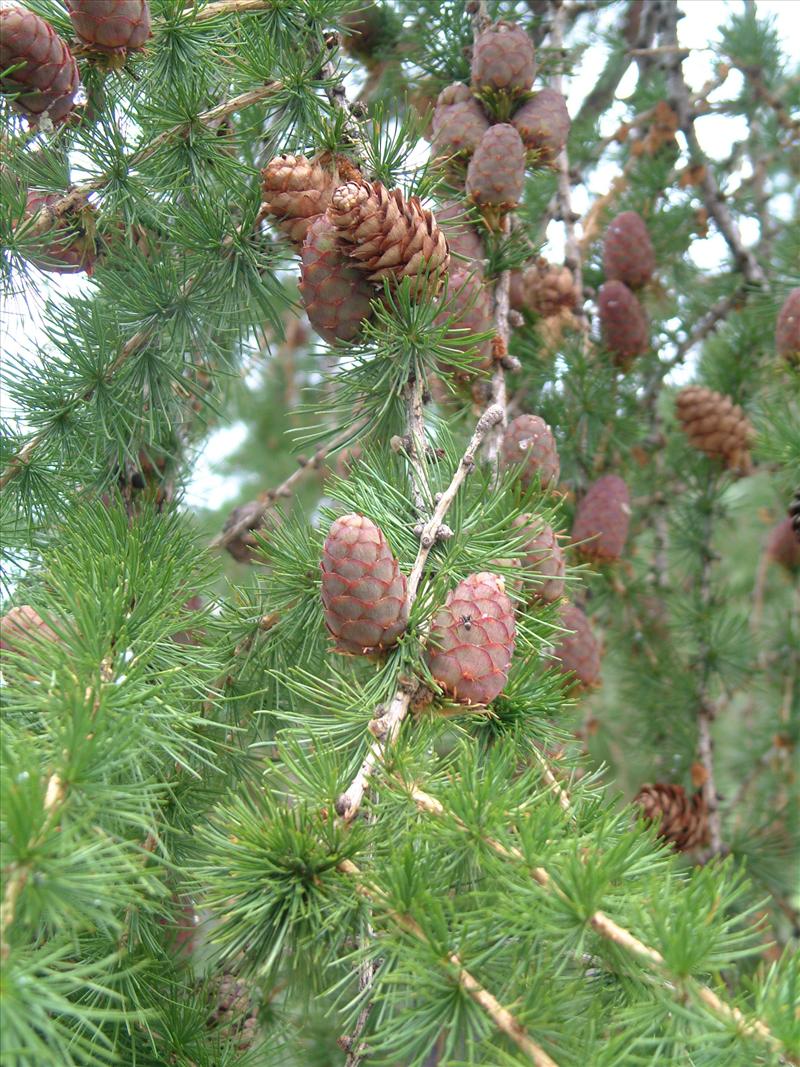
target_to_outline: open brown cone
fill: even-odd
[[[318,160],[310,160],[303,156],[282,155],[273,158],[261,172],[263,205],[264,210],[276,220],[279,226],[295,245],[302,246],[312,219],[325,211],[341,179],[335,162],[325,166]]]
[[[708,838],[708,819],[706,806],[701,791],[690,796],[682,786],[674,784],[656,783],[643,785],[632,802],[641,808],[643,818],[649,822],[660,820],[658,836],[669,842],[680,852],[694,849],[706,843]]]
[[[731,398],[702,386],[692,385],[681,390],[676,397],[676,409],[678,418],[686,435],[693,446],[713,459],[720,459],[730,469],[745,473],[750,470],[749,444],[753,428],[740,406],[734,403]]]

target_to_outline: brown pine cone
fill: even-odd
[[[245,564],[253,563],[258,547],[258,543],[252,532],[261,530],[264,522],[264,508],[257,500],[233,509],[223,527],[223,534],[246,519],[247,523],[242,532],[225,544],[225,548],[237,562]]]
[[[140,49],[151,35],[150,14],[147,0],[64,0],[76,34],[82,43],[97,51],[109,54],[122,53]]]
[[[605,562],[617,561],[622,555],[627,538],[631,512],[629,491],[623,479],[615,475],[607,475],[595,481],[577,507],[572,532],[572,540],[581,556],[587,559]]]
[[[34,254],[27,254],[25,258],[41,270],[63,274],[84,272],[91,276],[97,257],[97,242],[92,234],[94,210],[88,202],[79,210],[70,211],[68,215],[57,217],[51,208],[62,199],[58,193],[49,193],[43,190],[32,189],[27,193],[26,220],[35,220],[36,231],[40,231],[40,216],[51,224],[41,232],[41,249],[37,248]]]
[[[59,637],[41,617],[35,609],[29,605],[20,605],[10,609],[4,616],[0,617],[0,650],[22,653],[28,643],[47,642],[58,643]]]
[[[501,469],[507,470],[524,464],[519,480],[526,489],[537,475],[543,489],[555,486],[560,475],[560,462],[556,444],[551,429],[540,417],[529,414],[523,414],[512,420],[507,427],[501,445],[499,461]]]
[[[326,215],[320,215],[310,223],[301,253],[301,281],[299,286],[302,300],[311,325],[322,338],[330,343],[338,341],[351,341],[359,335],[362,326],[372,315],[371,301],[377,294],[364,276],[340,250],[335,226]]]
[[[482,138],[471,159],[467,170],[466,190],[471,199],[480,206],[508,211],[517,206],[522,195],[525,175],[525,150],[519,135],[511,124],[497,124],[489,128]]]
[[[438,289],[447,271],[450,258],[446,239],[431,212],[423,208],[417,196],[406,201],[399,190],[388,191],[380,182],[350,181],[336,189],[328,209],[328,216],[336,227],[341,248],[366,275],[370,281],[380,282],[385,278],[396,283],[407,277],[416,280],[427,289]]]
[[[519,133],[525,147],[529,151],[538,153],[537,163],[552,164],[567,143],[571,122],[564,96],[555,90],[545,87],[523,104],[513,116],[511,122]]]
[[[572,273],[568,267],[548,263],[546,259],[539,257],[536,262],[525,270],[522,281],[525,306],[544,318],[555,317],[563,311],[572,311],[578,303],[578,294]]]
[[[453,201],[444,204],[436,213],[436,218],[446,237],[451,255],[451,270],[458,270],[483,273],[484,267],[483,262],[486,253],[479,232],[469,221],[465,206]]]
[[[352,655],[367,655],[391,648],[405,631],[408,617],[407,583],[382,531],[367,516],[348,514],[337,518],[331,527],[323,547],[321,592],[326,626],[333,637],[336,651]]]
[[[340,180],[336,165],[324,165],[317,160],[309,160],[303,156],[282,155],[273,158],[261,172],[263,207],[277,221],[278,225],[296,246],[300,246],[305,239],[312,219],[325,211]]]
[[[66,43],[44,19],[20,6],[0,7],[0,72],[15,68],[0,78],[0,91],[5,94],[17,94],[12,106],[25,115],[31,125],[36,126],[45,112],[54,124],[64,121],[71,111],[80,82],[77,65]]]
[[[670,843],[679,851],[693,850],[708,842],[708,826],[707,811],[701,791],[689,796],[681,785],[656,783],[643,785],[632,802],[641,808],[642,816],[648,822],[660,821],[658,836]]]
[[[790,291],[779,313],[776,325],[775,344],[777,353],[791,364],[800,364],[800,286]]]
[[[471,69],[472,83],[478,90],[498,90],[513,94],[529,91],[536,73],[535,45],[522,26],[506,21],[499,21],[480,32],[475,42]]]
[[[376,66],[391,41],[391,32],[386,10],[370,0],[360,0],[356,9],[345,12],[338,18],[342,29],[342,45],[348,53],[361,61],[369,68]]]
[[[791,572],[800,569],[800,539],[794,529],[793,518],[789,516],[777,523],[770,532],[766,546],[766,554],[771,561],[779,564]]]
[[[431,675],[448,694],[460,703],[486,705],[498,696],[505,686],[514,650],[516,630],[513,605],[505,590],[503,579],[490,572],[469,575],[448,594],[445,605],[436,613],[431,628],[428,661]]]
[[[644,354],[649,346],[649,326],[644,310],[633,292],[620,281],[612,280],[601,285],[598,294],[598,308],[602,335],[605,346],[615,357],[615,363],[625,369],[629,367],[635,357]]]
[[[448,154],[463,153],[469,154],[475,150],[489,126],[489,122],[483,109],[468,87],[462,83],[455,83],[442,90],[438,97],[432,121],[433,143],[438,149]]]
[[[448,282],[447,297],[442,311],[435,320],[436,326],[450,320],[450,326],[444,341],[447,345],[464,353],[473,350],[473,359],[474,372],[491,369],[493,362],[490,338],[476,345],[475,335],[492,331],[494,325],[492,296],[481,275],[451,269]],[[442,361],[441,368],[454,373],[463,380],[471,380],[475,374]]]
[[[583,611],[573,604],[566,604],[561,613],[561,624],[565,630],[574,631],[564,635],[553,651],[553,658],[559,661],[561,673],[574,676],[572,682],[581,689],[593,687],[599,683],[601,667],[601,646],[595,635],[589,620]]]
[[[209,990],[213,1005],[206,1024],[208,1029],[226,1043],[232,1042],[237,1051],[244,1052],[252,1047],[256,1039],[258,1026],[258,1008],[246,983],[231,972],[224,972],[212,983]]]
[[[536,582],[528,584],[531,598],[551,603],[561,599],[564,593],[565,560],[563,551],[551,526],[542,523],[533,514],[521,514],[511,524],[524,536],[523,548],[525,552],[521,562],[527,577],[536,576]]]
[[[751,425],[740,406],[735,404],[729,397],[704,387],[695,385],[686,387],[679,392],[676,398],[676,410],[679,421],[692,446],[713,459],[721,459],[727,468],[745,473],[750,470],[749,444],[753,432]]]
[[[627,211],[618,215],[609,225],[605,235],[603,250],[603,263],[606,281],[616,280],[625,284],[631,289],[637,289],[647,284],[651,279],[655,266],[655,254],[646,225],[640,215],[633,211]]]

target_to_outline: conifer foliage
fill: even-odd
[[[217,1067],[698,1064],[731,1067],[800,1063],[797,744],[800,719],[800,466],[799,219],[792,217],[800,88],[775,27],[755,3],[731,4],[715,34],[693,40],[675,0],[49,0],[13,0],[0,8],[0,228],[6,325],[0,477],[2,492],[0,1028],[3,1067],[146,1065]],[[223,501],[203,481],[231,421],[245,437],[229,464],[241,496]],[[707,123],[737,119],[727,156],[708,152]],[[689,56],[707,61],[707,81],[696,77]]]

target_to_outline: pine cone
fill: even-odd
[[[54,124],[63,121],[72,110],[74,98],[80,84],[77,65],[66,43],[43,18],[18,6],[0,8],[0,72],[15,68],[11,73],[0,78],[0,89],[4,94],[21,93],[13,102],[13,106],[25,115],[31,125],[36,125],[45,111]]]
[[[97,241],[87,230],[85,223],[93,230],[93,209],[87,201],[83,208],[57,218],[50,209],[61,199],[59,194],[33,189],[27,193],[26,219],[33,219],[41,213],[52,222],[50,227],[42,233],[42,246],[34,255],[28,254],[27,259],[42,270],[62,274],[85,272],[91,276],[97,257]]]
[[[28,643],[45,642],[57,643],[59,639],[57,635],[41,617],[35,609],[29,605],[19,605],[9,610],[4,616],[0,617],[0,650],[22,653]]]
[[[543,489],[554,486],[558,480],[560,472],[560,461],[554,437],[550,428],[540,417],[529,414],[523,414],[512,420],[505,431],[500,450],[500,467],[505,470],[524,464],[520,478],[521,483],[526,489],[537,475]]]
[[[432,121],[433,143],[437,148],[449,154],[460,153],[472,153],[480,142],[489,125],[485,112],[468,87],[462,83],[456,83],[447,87],[439,94]]]
[[[647,228],[641,216],[633,211],[627,211],[620,214],[610,223],[605,236],[603,250],[603,263],[606,280],[616,280],[623,283],[633,290],[639,288],[650,282],[655,266],[655,255]]]
[[[387,16],[387,11],[370,0],[360,0],[358,7],[354,10],[344,12],[338,19],[343,31],[341,37],[343,47],[348,53],[361,61],[369,68],[378,64],[379,56],[391,42],[390,25]]]
[[[566,629],[574,632],[563,636],[553,652],[553,657],[559,661],[561,674],[574,674],[573,682],[581,688],[593,687],[599,683],[601,664],[601,647],[594,633],[589,620],[583,611],[575,605],[567,604],[561,612],[561,624]]]
[[[747,472],[750,467],[748,448],[753,429],[742,409],[727,396],[701,386],[688,386],[679,392],[676,399],[677,416],[692,446],[714,459],[721,459],[729,469]]]
[[[523,278],[524,272],[520,269],[515,269],[510,271],[509,278],[509,304],[511,308],[517,311],[522,311],[527,305],[527,296],[526,289]]]
[[[237,1051],[244,1052],[251,1048],[257,1036],[258,1021],[258,1009],[246,983],[232,973],[224,972],[210,987],[213,1008],[208,1018],[207,1028],[214,1033],[225,1043],[232,1042]]]
[[[327,215],[320,215],[311,222],[301,253],[301,272],[300,293],[311,325],[322,338],[330,343],[353,340],[360,332],[363,323],[372,316],[371,300],[377,295],[366,279],[341,252],[337,240],[337,231]]]
[[[382,531],[369,518],[356,514],[348,514],[337,518],[331,527],[323,548],[322,571],[322,597],[326,626],[334,638],[336,651],[356,655],[370,654],[390,648],[405,631],[408,615],[406,581]]]
[[[622,555],[627,537],[630,520],[630,498],[627,486],[623,479],[615,475],[607,475],[595,481],[577,507],[572,532],[572,540],[576,545],[578,553],[587,559],[606,562],[618,560]]]
[[[662,783],[643,785],[632,802],[641,808],[642,816],[648,822],[660,821],[658,836],[669,842],[679,851],[688,851],[707,843],[708,837],[707,809],[700,791],[690,797],[682,786]]]
[[[479,90],[500,90],[513,94],[529,91],[536,73],[535,49],[532,40],[521,25],[504,21],[499,21],[480,32],[475,42],[471,70],[472,84]]]
[[[776,325],[775,343],[776,351],[791,364],[800,364],[800,286],[790,291],[779,313]]]
[[[312,219],[325,211],[340,180],[337,168],[333,165],[325,166],[317,160],[309,160],[303,156],[282,155],[273,158],[261,172],[263,204],[264,209],[277,220],[280,228],[297,246],[302,245]]]
[[[489,572],[470,575],[449,593],[445,604],[435,615],[431,629],[428,660],[431,675],[447,694],[460,703],[486,705],[498,696],[505,686],[514,650],[516,630],[513,605],[505,591],[503,579]]]
[[[519,135],[512,125],[498,124],[489,128],[481,140],[468,165],[466,181],[466,190],[471,199],[480,206],[511,210],[518,204],[523,192],[525,173],[525,150]]]
[[[568,267],[551,264],[540,256],[534,264],[525,270],[522,279],[525,306],[544,318],[555,317],[563,311],[572,311],[578,302],[578,294],[573,276]]]
[[[485,257],[485,250],[480,235],[475,227],[469,222],[464,205],[454,202],[449,202],[436,211],[436,219],[445,234],[451,255],[451,270],[466,270],[472,272],[483,272],[483,261]]]
[[[560,600],[564,593],[565,560],[563,551],[551,526],[542,523],[533,514],[522,514],[515,519],[512,525],[524,535],[523,548],[526,554],[522,558],[522,564],[529,577],[537,575],[536,585],[529,584],[530,597],[550,603]]]
[[[564,96],[555,90],[544,88],[523,104],[513,116],[511,122],[519,133],[526,149],[538,153],[537,162],[551,165],[567,143],[571,122]]]
[[[262,529],[264,519],[264,508],[257,500],[236,508],[231,512],[223,526],[223,534],[247,518],[247,524],[242,532],[226,543],[225,548],[238,563],[249,564],[253,562],[258,548],[258,543],[252,532]]]
[[[636,297],[626,285],[619,281],[614,280],[603,283],[598,291],[598,308],[603,341],[607,349],[615,355],[615,363],[624,368],[629,367],[633,359],[647,351],[649,344],[649,326],[644,310]]]
[[[800,488],[798,488],[795,493],[789,508],[789,515],[792,521],[794,532],[800,541]]]
[[[124,53],[142,48],[146,40],[151,36],[150,23],[150,14],[147,0],[64,0],[76,34],[83,43],[93,49],[107,54]]]
[[[429,288],[437,289],[448,269],[450,257],[446,240],[431,212],[422,208],[418,197],[411,197],[407,202],[399,190],[388,192],[380,182],[350,181],[336,189],[328,209],[328,216],[337,228],[340,246],[367,275],[370,281],[380,282],[385,278],[397,282],[407,277],[418,280]]]
[[[793,518],[789,516],[776,524],[770,532],[767,542],[766,549],[767,557],[792,572],[800,568],[800,538],[795,531],[793,524]]]
[[[493,363],[490,338],[476,346],[475,335],[492,331],[494,323],[492,297],[480,274],[473,274],[460,270],[451,270],[448,283],[447,297],[442,311],[435,320],[436,325],[452,320],[444,343],[461,352],[473,351],[475,371],[490,369]],[[474,376],[450,364],[442,363],[443,369],[454,372],[463,379],[470,379]]]

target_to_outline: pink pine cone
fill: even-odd
[[[518,132],[509,124],[497,124],[488,129],[474,153],[467,168],[466,189],[468,194],[477,205],[511,209],[518,204],[523,192],[525,173],[525,151]]]
[[[465,205],[454,202],[449,202],[436,211],[436,218],[446,237],[451,254],[451,270],[483,271],[483,262],[485,251],[479,232],[468,220]]]
[[[539,154],[540,161],[544,163],[552,163],[567,143],[571,122],[564,96],[555,90],[545,87],[523,104],[513,116],[511,122],[519,133],[526,148]]]
[[[536,576],[536,584],[528,586],[532,598],[551,603],[560,599],[564,593],[565,560],[563,551],[552,527],[537,520],[535,515],[523,514],[515,519],[512,525],[525,536],[523,546],[526,554],[522,558],[522,565],[528,577]]]
[[[779,313],[776,325],[775,344],[777,353],[791,363],[800,364],[800,286],[790,291]]]
[[[64,0],[76,33],[83,43],[96,50],[110,54],[140,49],[151,35],[150,24],[150,14],[147,0]]]
[[[433,117],[433,142],[440,150],[450,153],[473,152],[489,127],[489,122],[483,109],[468,87],[461,83],[456,83],[445,88],[439,95]]]
[[[646,225],[640,215],[633,211],[627,211],[618,215],[609,225],[605,236],[603,250],[603,263],[606,279],[620,281],[632,289],[640,288],[650,282],[655,266],[655,254]]]
[[[428,662],[432,676],[447,694],[460,703],[487,705],[500,694],[506,683],[515,645],[516,630],[513,604],[505,591],[503,579],[492,573],[485,572],[471,575],[449,593],[445,604],[435,615],[430,633]]]
[[[636,357],[646,352],[649,346],[649,326],[644,310],[633,292],[621,281],[612,280],[604,283],[599,289],[598,298],[598,305],[602,336],[605,346],[614,354],[619,365],[625,367]]]
[[[301,272],[300,293],[311,325],[322,338],[330,343],[337,341],[350,341],[358,337],[363,323],[372,315],[371,300],[375,295],[375,291],[361,272],[339,250],[334,224],[324,215],[320,215],[310,223],[301,253]]]
[[[74,214],[56,220],[53,212],[47,212],[53,219],[52,227],[41,235],[41,249],[37,248],[33,254],[27,253],[26,258],[42,270],[55,273],[68,274],[83,272],[91,275],[97,258],[96,243],[83,228]],[[61,200],[59,194],[38,190],[30,190],[27,195],[26,218],[32,218]]]
[[[530,90],[536,71],[535,49],[533,42],[523,27],[515,23],[500,21],[483,30],[475,41],[471,72],[473,85],[480,90],[487,89],[517,92]]]
[[[526,487],[530,485],[535,476],[539,476],[542,488],[552,487],[557,483],[560,473],[560,462],[555,440],[550,428],[539,416],[525,414],[518,416],[509,423],[502,441],[500,453],[500,464],[502,469],[510,469],[524,463],[520,479],[521,483]]]
[[[615,475],[607,475],[595,481],[578,505],[572,531],[572,540],[577,546],[577,551],[586,558],[601,561],[616,561],[622,556],[628,533],[631,512],[629,491],[623,479]]]
[[[322,597],[326,626],[333,636],[336,649],[341,652],[356,655],[369,654],[391,648],[406,629],[408,614],[406,578],[401,572],[383,533],[370,518],[357,514],[347,514],[334,520],[324,544],[322,562]]]
[[[11,73],[0,79],[0,90],[4,93],[19,93],[14,101],[14,107],[25,115],[33,126],[46,111],[53,124],[63,121],[72,110],[74,98],[80,84],[77,65],[66,43],[45,20],[17,5],[0,9],[0,72],[15,68]]]
[[[562,611],[561,624],[565,629],[574,632],[564,635],[552,655],[558,660],[562,674],[574,673],[574,681],[582,688],[592,687],[598,683],[600,677],[601,661],[601,647],[593,631],[589,620],[583,611],[574,605],[568,603]]]
[[[482,275],[460,270],[451,270],[448,282],[447,298],[442,311],[435,321],[437,325],[449,321],[450,327],[446,336],[446,344],[462,352],[473,350],[475,370],[486,370],[492,365],[491,339],[476,346],[475,335],[491,331],[493,326],[493,302],[488,288],[483,284]],[[470,377],[459,369],[460,374]]]

